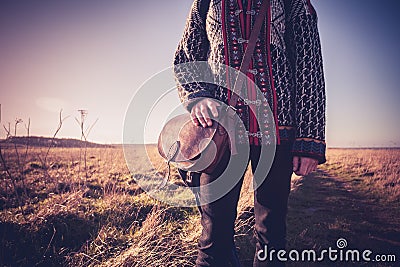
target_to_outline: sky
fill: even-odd
[[[98,0],[37,0],[2,0],[0,4],[0,85],[1,125],[7,126],[10,122],[12,129],[16,118],[24,120],[17,128],[17,135],[26,135],[25,125],[30,118],[30,134],[38,136],[52,136],[57,127],[60,108],[65,119],[57,137],[80,138],[80,129],[76,120],[80,118],[79,109],[87,109],[86,126],[94,125],[87,139],[102,143],[121,143],[127,110],[134,95],[149,78],[171,66],[174,51],[181,36],[192,1],[188,0],[149,1],[119,0],[114,1]],[[318,14],[327,90],[327,147],[381,147],[400,146],[400,107],[399,73],[400,65],[400,17],[398,13],[400,2],[396,0],[311,0]],[[147,142],[155,142],[163,121],[159,118],[148,132]],[[173,107],[179,103],[173,92],[168,96],[173,98]],[[5,131],[1,126],[0,138],[5,138]],[[136,114],[141,118],[149,114]]]

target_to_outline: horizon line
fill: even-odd
[[[328,144],[327,149],[400,149],[400,146],[396,145],[395,146],[381,145],[377,145],[367,146],[363,145],[355,146],[335,146],[337,145],[329,146]],[[112,143],[100,142],[88,140],[86,140],[87,143],[88,142],[103,145],[116,145],[120,146],[127,145],[157,145],[157,143],[156,142],[146,143],[128,143],[118,142]],[[55,138],[51,136],[37,136],[31,135],[33,136],[11,136],[7,138],[35,138],[57,139],[64,139],[81,141],[85,142],[86,141],[85,140],[81,140],[77,138],[69,137],[55,137]],[[0,141],[4,141],[8,139],[6,138],[1,138],[0,137]]]

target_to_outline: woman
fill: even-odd
[[[258,86],[272,111],[276,129],[276,152],[270,171],[261,185],[255,190],[254,198],[256,252],[253,266],[264,266],[268,263],[256,255],[267,246],[269,250],[284,249],[286,244],[286,221],[287,207],[292,171],[299,175],[306,175],[315,170],[317,165],[325,162],[325,89],[321,50],[317,24],[317,15],[309,0],[268,0],[268,6],[263,26],[260,32],[248,71],[246,75]],[[194,0],[181,41],[175,54],[174,64],[202,61],[224,64],[234,68],[239,69],[257,15],[263,0]],[[233,247],[234,224],[237,204],[243,179],[243,174],[238,174],[242,176],[236,186],[219,200],[201,205],[201,223],[203,228],[199,242],[196,266],[228,266],[238,264]],[[199,82],[183,83],[181,77],[185,75],[179,72],[178,88],[181,101],[191,114],[193,123],[206,127],[212,125],[211,117],[218,117],[218,101],[229,103],[231,93],[228,89]],[[257,105],[257,95],[251,92],[254,88],[242,93],[248,98],[241,98],[236,105],[237,114],[243,123],[236,130],[235,140],[239,148],[241,144],[250,144],[250,160],[254,173],[259,160],[261,146],[268,127],[255,119],[265,115],[269,109],[262,105]],[[229,161],[235,161],[235,156],[231,156],[228,151],[218,168],[211,174],[201,173],[200,185],[206,185],[217,179],[224,171]],[[273,265],[283,264],[274,258]],[[202,72],[195,73],[201,81]],[[208,194],[211,192],[200,192],[200,197]]]

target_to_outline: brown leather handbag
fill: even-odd
[[[235,82],[230,99],[228,108],[222,112],[223,119],[226,119],[227,130],[219,123],[214,120],[211,127],[195,126],[191,120],[189,113],[177,116],[169,120],[164,126],[159,136],[158,143],[158,150],[160,155],[168,162],[168,167],[171,162],[181,170],[200,172],[211,173],[218,164],[226,150],[230,148],[233,155],[236,151],[234,140],[234,121],[235,107],[238,100],[238,95],[233,93],[240,88],[245,80],[237,78]],[[247,48],[242,60],[240,70],[243,73],[247,73],[256,42],[266,15],[267,8],[269,1],[264,0],[255,21],[254,27],[249,39]],[[166,184],[169,174],[163,181],[162,186]]]
[[[213,171],[228,147],[229,147],[228,134],[224,127],[219,123],[214,120],[212,126],[208,127],[197,126],[191,121],[190,114],[186,114],[178,115],[167,122],[160,133],[158,143],[158,150],[161,156],[169,162],[172,162],[180,169],[188,171],[195,171],[209,173]]]

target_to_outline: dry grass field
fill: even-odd
[[[194,266],[197,239],[200,233],[199,214],[196,208],[183,208],[171,207],[151,198],[139,188],[135,181],[136,175],[154,175],[155,170],[163,165],[154,147],[150,147],[150,155],[156,166],[149,166],[140,160],[145,154],[138,152],[137,161],[138,173],[130,174],[121,147],[88,148],[85,161],[81,148],[52,148],[46,157],[46,148],[3,146],[1,152],[3,159],[0,164],[0,266]],[[293,177],[288,219],[288,244],[290,249],[322,249],[335,246],[337,239],[345,238],[351,248],[369,249],[376,253],[397,254],[397,265],[400,259],[400,149],[328,149],[328,163],[319,167],[318,171],[306,177]],[[243,267],[251,266],[253,252],[252,226],[253,222],[252,195],[247,189],[251,177],[248,172],[238,209],[239,213],[236,225],[236,242]],[[318,266],[365,266],[360,263],[334,263],[324,262]],[[287,266],[310,266],[311,263],[291,262]],[[396,266],[394,262],[385,264],[374,263],[367,266]],[[172,170],[174,182],[179,183],[176,170]]]

